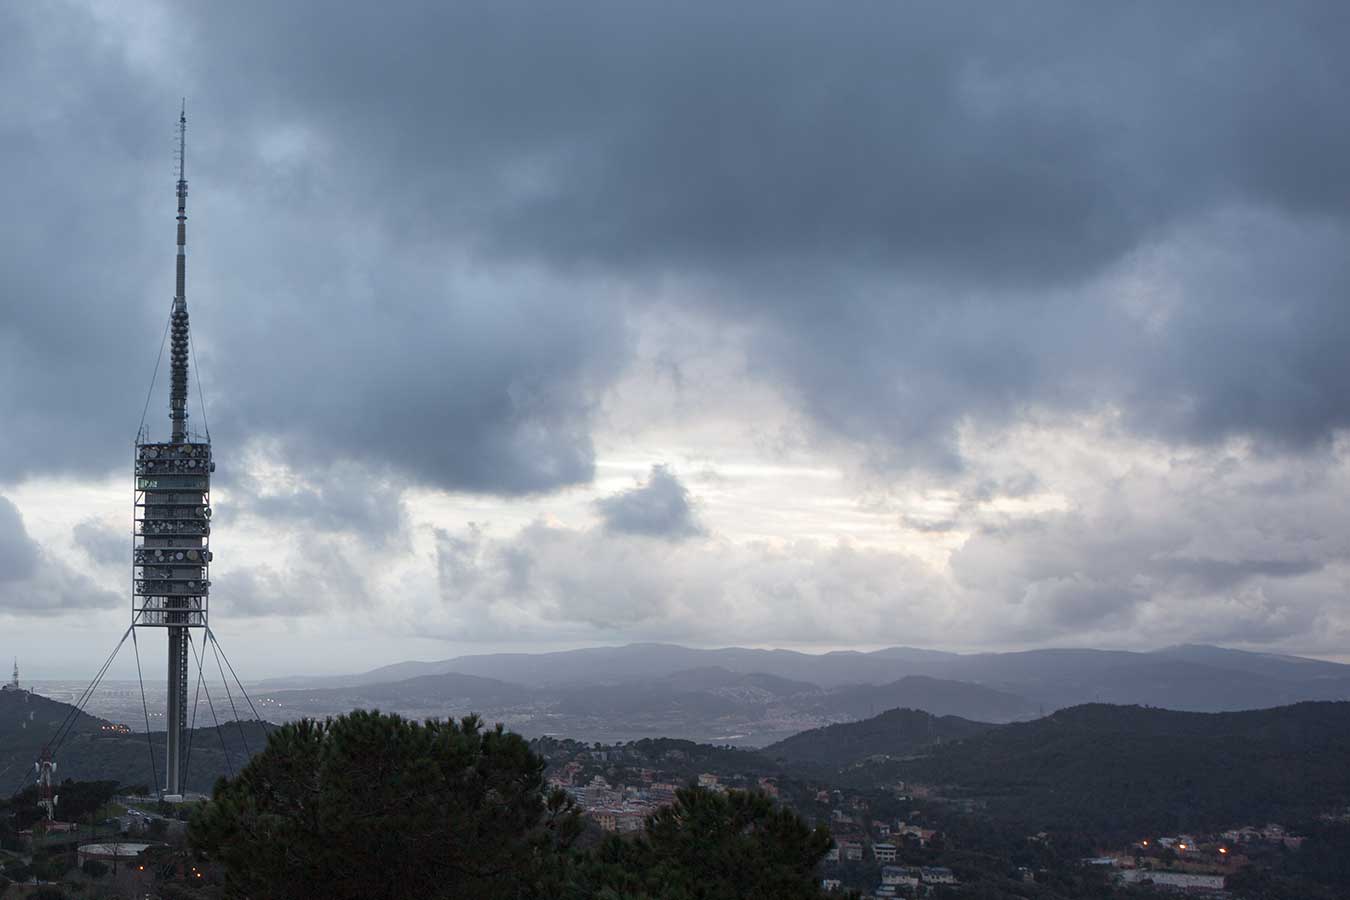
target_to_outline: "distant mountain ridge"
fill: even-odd
[[[1235,650],[1207,645],[1186,644],[1173,646],[1154,651],[1154,655],[1183,661],[1295,681],[1345,677],[1350,667],[1343,664],[1287,655]]]
[[[1192,711],[1215,711],[1270,707],[1310,700],[1350,700],[1350,665],[1199,645],[1183,645],[1146,653],[1069,648],[999,653],[958,654],[898,646],[870,652],[842,651],[822,654],[738,648],[704,650],[664,644],[632,644],[537,654],[514,653],[467,656],[434,662],[404,662],[356,675],[325,678],[274,679],[263,684],[267,689],[349,687],[380,684],[451,672],[540,689],[649,682],[687,672],[715,669],[746,675],[757,675],[812,685],[824,690],[894,683],[911,676],[965,683],[1009,696],[1003,707],[994,704],[983,718],[1012,719],[1083,703],[1143,704]],[[879,707],[909,705],[902,697]],[[853,711],[864,715],[874,710],[870,705]]]
[[[700,649],[657,643],[637,643],[614,647],[602,647],[534,654],[520,653],[473,655],[432,662],[402,662],[349,676],[304,676],[269,679],[260,685],[269,688],[345,686],[403,680],[417,675],[438,674],[451,671],[514,682],[531,686],[599,683],[663,677],[677,672],[710,667],[745,673],[762,673],[828,687],[863,682],[878,683],[902,677],[905,672],[889,676],[896,667],[956,656],[948,653],[910,648],[890,648],[872,653],[841,651],[815,655],[786,650],[764,650],[740,648]]]
[[[700,650],[659,643],[542,654],[506,654],[466,657],[434,663],[405,663],[350,678],[343,684],[269,692],[270,717],[327,716],[359,707],[376,707],[418,718],[476,713],[532,736],[553,735],[605,742],[658,736],[759,747],[814,728],[867,718],[885,710],[907,708],[979,722],[1002,723],[1031,719],[1055,710],[1087,703],[1133,704],[1202,712],[1276,707],[1304,701],[1350,699],[1350,665],[1194,645],[1172,647],[1149,653],[1074,648],[963,655],[898,647],[868,653],[842,652],[813,655],[793,651],[740,649]],[[400,680],[389,678],[411,672],[424,673]],[[448,670],[426,675],[429,667]]]

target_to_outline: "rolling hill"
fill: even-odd
[[[127,733],[112,729],[110,722],[80,713],[69,735],[56,754],[57,776],[59,780],[113,780],[125,785],[153,785],[162,775],[165,733],[152,733],[149,744],[144,733]],[[34,762],[72,707],[29,692],[0,692],[0,794],[10,795],[32,781]],[[230,723],[219,730],[201,727],[190,732],[191,755],[188,766],[188,790],[208,793],[218,778],[231,773],[265,744],[267,726],[259,723]],[[151,769],[151,747],[156,767]]]
[[[816,709],[837,719],[860,719],[876,715],[881,711],[898,708],[920,709],[938,716],[958,716],[962,718],[988,722],[1004,722],[1034,717],[1038,710],[1035,704],[1019,696],[977,684],[919,675],[912,675],[884,685],[858,685],[840,688],[822,694],[816,704]]]
[[[902,758],[921,752],[934,752],[942,744],[980,734],[996,726],[952,716],[934,716],[924,711],[911,709],[892,709],[872,718],[857,722],[837,724],[804,732],[764,748],[759,752],[764,756],[788,765],[807,765],[828,769],[841,769],[872,758]]]
[[[946,796],[973,800],[997,817],[1019,824],[1029,830],[1074,830],[1130,836],[1234,826],[1256,822],[1305,820],[1350,804],[1350,703],[1302,703],[1273,709],[1209,714],[1095,704],[1065,709],[1043,719],[994,727],[902,760],[889,760],[855,770],[849,776],[868,783],[896,779],[928,785]],[[828,760],[837,767],[849,766],[857,756],[840,741]],[[866,722],[846,727],[861,730]]]

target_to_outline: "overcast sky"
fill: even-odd
[[[129,619],[131,455],[173,290],[174,128],[182,95],[188,102],[188,294],[197,358],[190,414],[216,444],[211,621],[246,677],[359,670],[400,659],[649,640],[825,649],[903,644],[967,651],[1081,645],[1145,649],[1191,641],[1340,658],[1350,637],[1350,175],[1350,11],[1344,3],[645,3],[173,3],[0,3],[0,658],[17,654],[34,677],[91,675]],[[148,400],[151,434],[167,438],[167,384],[162,376]]]

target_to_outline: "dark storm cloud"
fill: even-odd
[[[171,280],[161,281],[153,293],[145,290],[172,260],[156,261],[145,242],[130,237],[148,223],[149,201],[164,202],[168,133],[150,81],[128,69],[114,44],[97,41],[97,25],[78,9],[22,5],[0,7],[0,83],[5,84],[5,113],[0,118],[0,166],[5,173],[5,202],[0,215],[0,281],[0,480],[53,471],[102,471],[111,465],[128,463],[145,389],[172,290]]]
[[[338,495],[328,489],[299,491],[291,494],[260,498],[248,507],[250,511],[274,522],[285,522],[325,531],[346,530],[358,530],[369,533],[383,534],[399,528],[402,517],[401,504],[397,496],[374,494],[356,488]]]
[[[706,529],[698,519],[689,491],[673,472],[666,465],[654,465],[646,483],[597,500],[596,505],[607,530],[611,532],[680,540],[706,533]]]
[[[954,434],[960,421],[1010,422],[1031,406],[1076,410],[1121,403],[1138,429],[1190,441],[1243,432],[1303,446],[1350,422],[1350,375],[1332,352],[1348,318],[1331,299],[1344,295],[1350,184],[1343,162],[1350,147],[1350,112],[1336,97],[1350,73],[1343,47],[1350,27],[1338,4],[1218,4],[862,5],[846,11],[803,3],[708,6],[605,2],[552,7],[517,3],[426,4],[319,15],[302,5],[213,8],[201,27],[209,71],[223,78],[244,55],[258,63],[251,77],[274,88],[262,105],[248,91],[221,98],[263,131],[299,121],[329,139],[331,167],[368,215],[415,244],[458,240],[491,257],[548,263],[560,279],[595,270],[641,279],[659,271],[692,277],[718,315],[751,320],[754,371],[782,384],[826,433],[857,441],[878,464],[960,465]],[[1187,283],[1173,320],[1157,333],[1100,289],[1099,280],[1180,233],[1229,257],[1228,272],[1155,272]],[[1227,216],[1253,210],[1265,225],[1230,228]],[[1273,337],[1263,326],[1287,316]]]
[[[390,540],[406,536],[407,512],[403,499],[403,489],[389,474],[374,467],[344,463],[318,469],[292,469],[276,475],[267,469],[260,476],[246,471],[230,479],[229,502],[214,521],[223,527],[237,527],[241,517],[253,516],[289,531],[300,530],[328,535],[344,533],[362,538],[370,545],[387,551]],[[262,450],[264,460],[272,455]]]
[[[1350,365],[1344,351],[1350,336],[1350,225],[1338,218],[1318,217],[1299,223],[1256,213],[1235,216],[1212,228],[1193,230],[1177,243],[1187,259],[1172,266],[1176,289],[1186,297],[1167,321],[1162,336],[1142,345],[1141,365],[1128,402],[1135,429],[1201,440],[1248,432],[1284,445],[1305,446],[1324,440],[1332,429],[1350,426]],[[1350,181],[1349,169],[1340,175],[1340,182]],[[1338,181],[1326,185],[1333,192]]]
[[[506,493],[545,491],[592,477],[594,403],[625,365],[625,310],[668,276],[685,284],[713,316],[748,324],[751,371],[782,386],[828,437],[846,439],[880,465],[961,466],[957,430],[964,421],[1001,425],[1039,408],[1073,412],[1119,405],[1133,429],[1190,442],[1242,433],[1305,448],[1350,422],[1350,375],[1344,361],[1350,111],[1338,94],[1350,78],[1349,25],[1340,3],[1256,4],[808,4],[492,4],[218,4],[170,12],[193,104],[190,300],[221,439],[274,438],[281,454],[321,469],[355,460],[434,486]],[[0,11],[0,68],[16,107],[3,124],[0,163],[19,174],[1,261],[12,291],[0,321],[0,374],[22,389],[4,394],[0,477],[120,464],[168,294],[170,190],[164,134],[165,74],[119,45],[126,37],[71,11],[19,5]],[[1163,282],[1179,294],[1164,312],[1130,305],[1118,290],[1142,266],[1146,307]]]
[[[808,2],[718,6],[607,2],[551,6],[513,1],[365,8],[250,3],[212,8],[198,25],[206,73],[222,77],[250,59],[250,80],[285,90],[256,105],[251,90],[229,98],[275,125],[301,120],[340,135],[359,185],[397,196],[404,225],[461,226],[508,255],[544,253],[560,260],[630,265],[634,258],[689,265],[762,259],[890,260],[937,270],[1019,276],[1037,283],[1094,268],[1132,246],[1151,228],[1227,192],[1248,193],[1288,207],[1343,211],[1350,186],[1337,182],[1348,135],[1335,96],[1344,24],[1335,5],[1303,5],[1291,16],[1254,4],[1135,5],[1041,4],[1033,10],[972,4],[865,4],[844,12]],[[394,165],[356,172],[355,161],[377,159]]]
[[[6,498],[0,496],[0,582],[8,582],[19,581],[28,577],[36,570],[40,550],[27,534],[22,517],[17,508]]]
[[[247,441],[272,438],[278,460],[318,477],[336,477],[352,462],[428,485],[514,495],[590,479],[594,462],[589,421],[596,393],[617,370],[623,355],[621,317],[595,290],[456,261],[440,235],[411,247],[379,224],[398,204],[363,209],[338,182],[274,164],[245,123],[217,116],[191,125],[188,291],[200,361],[222,458],[239,461]],[[173,181],[169,135],[176,104],[118,40],[127,36],[77,10],[8,7],[0,11],[0,70],[9,100],[0,130],[0,162],[11,176],[0,265],[7,287],[0,314],[1,481],[54,472],[100,473],[127,464],[172,290]],[[147,410],[152,437],[166,435],[166,373],[162,368]],[[224,89],[241,89],[240,101],[272,89],[235,72]],[[190,405],[193,426],[206,425],[194,383]]]

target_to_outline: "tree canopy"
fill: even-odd
[[[213,799],[191,821],[190,838],[196,847],[225,865],[229,892],[257,899],[321,895],[333,898],[510,898],[537,896],[564,865],[561,856],[580,831],[579,814],[565,794],[544,792],[543,763],[520,737],[501,728],[485,729],[478,717],[420,723],[377,712],[359,711],[321,723],[305,719],[282,727],[270,736],[267,746],[235,778],[218,782]]]

